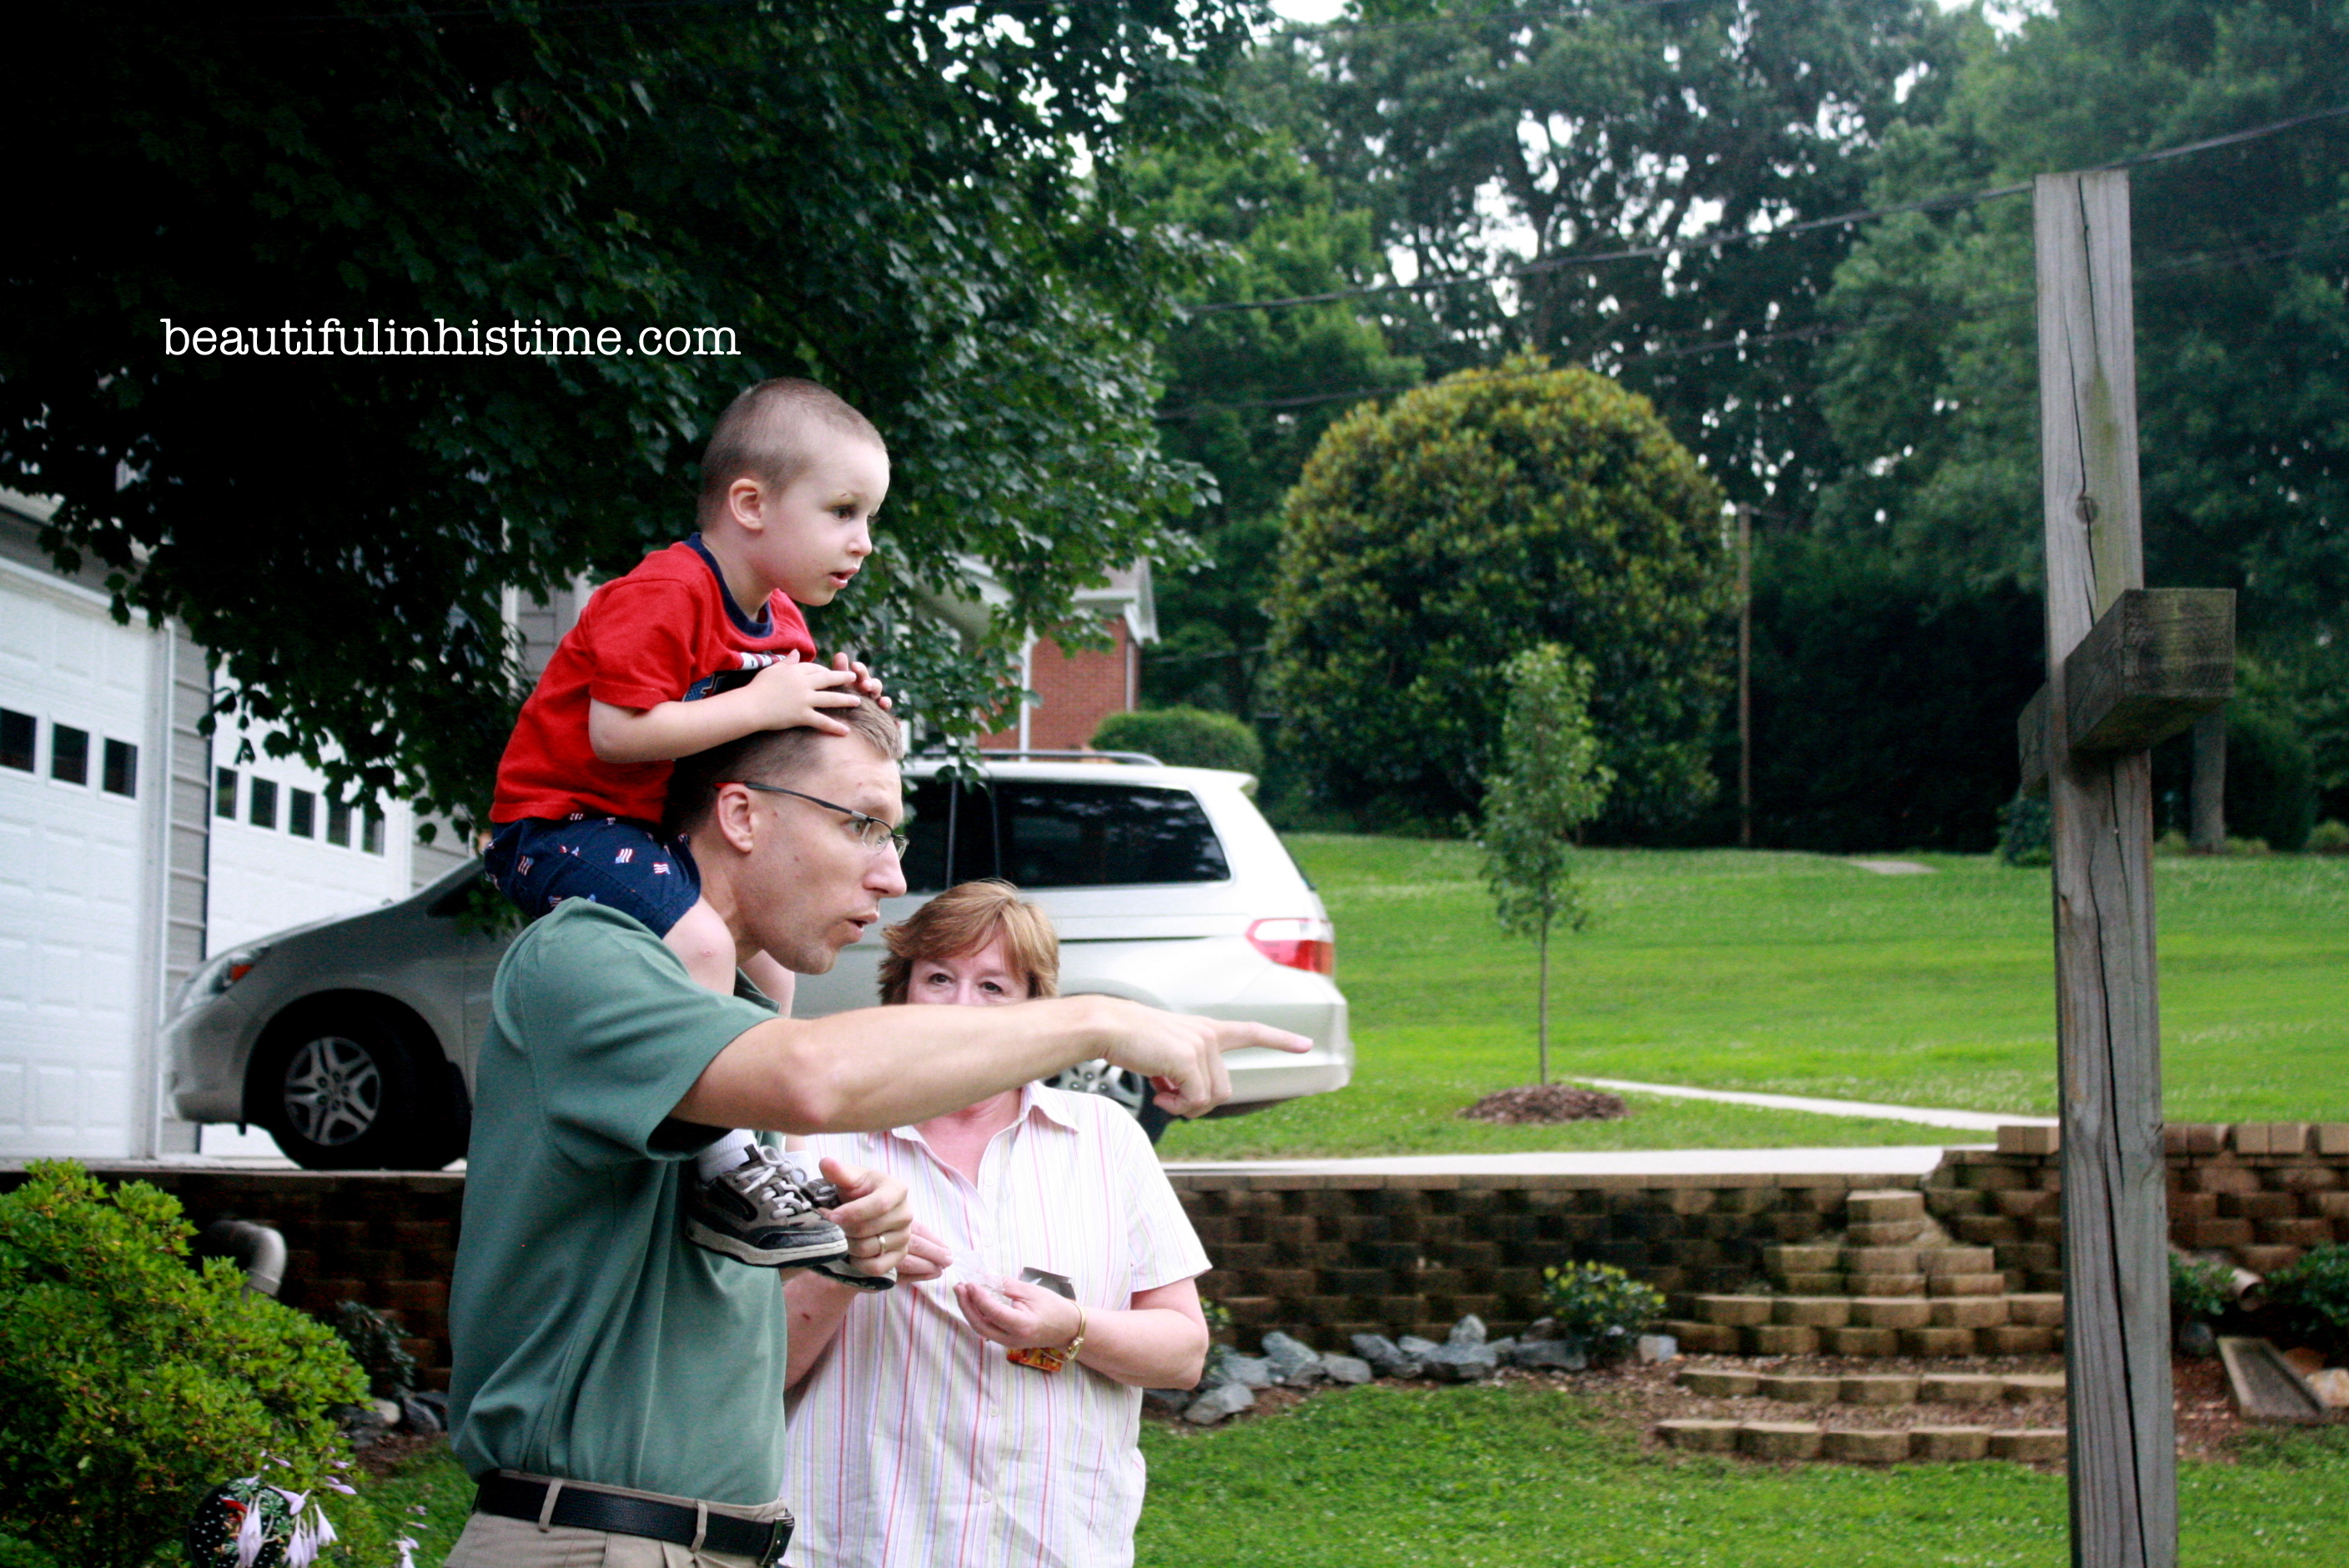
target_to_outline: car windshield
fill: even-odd
[[[1196,799],[1187,790],[1153,786],[1067,781],[1002,780],[967,789],[933,778],[915,783],[905,870],[909,892],[935,892],[960,881],[999,877],[1025,889],[1206,882],[1227,881],[1231,873],[1221,845]]]

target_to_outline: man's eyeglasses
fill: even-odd
[[[908,845],[908,839],[885,820],[795,789],[744,780],[729,780],[713,787],[721,789],[725,783],[732,783],[752,790],[792,796],[841,814],[848,819],[852,831],[860,844],[868,850],[877,851],[885,847],[902,858]]]

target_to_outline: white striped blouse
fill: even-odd
[[[1125,1309],[1134,1294],[1203,1274],[1210,1264],[1143,1133],[1108,1099],[1029,1086],[1014,1120],[988,1144],[976,1186],[933,1154],[916,1128],[807,1139],[807,1154],[883,1170],[906,1183],[916,1218],[952,1247],[958,1265],[947,1280],[862,1296],[851,1305],[837,1337],[791,1398],[784,1497],[802,1521],[785,1561],[794,1568],[1125,1568],[1146,1480],[1137,1440],[1142,1392],[1073,1364],[1054,1375],[1013,1364],[965,1324],[952,1294],[954,1276],[1037,1268],[1070,1278],[1088,1309]]]

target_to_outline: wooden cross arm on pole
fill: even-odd
[[[2234,592],[2223,589],[2132,589],[2125,590],[2063,662],[2067,696],[2066,741],[2073,753],[2120,753],[2147,750],[2191,727],[2197,718],[2223,706],[2232,695],[2234,677]],[[2038,795],[2048,787],[2048,688],[2043,687],[2030,701],[2017,723],[2023,793]]]

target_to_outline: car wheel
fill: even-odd
[[[1048,1086],[1071,1092],[1101,1095],[1115,1102],[1135,1119],[1154,1146],[1165,1129],[1174,1118],[1154,1101],[1150,1083],[1139,1074],[1112,1067],[1108,1062],[1098,1059],[1081,1063],[1043,1080]]]
[[[274,1026],[268,1043],[255,1059],[248,1100],[255,1120],[269,1130],[287,1157],[312,1170],[388,1169],[437,1170],[461,1152],[461,1119],[453,1102],[444,1057],[435,1045],[414,1039],[415,1026],[361,1004],[309,1012]]]

